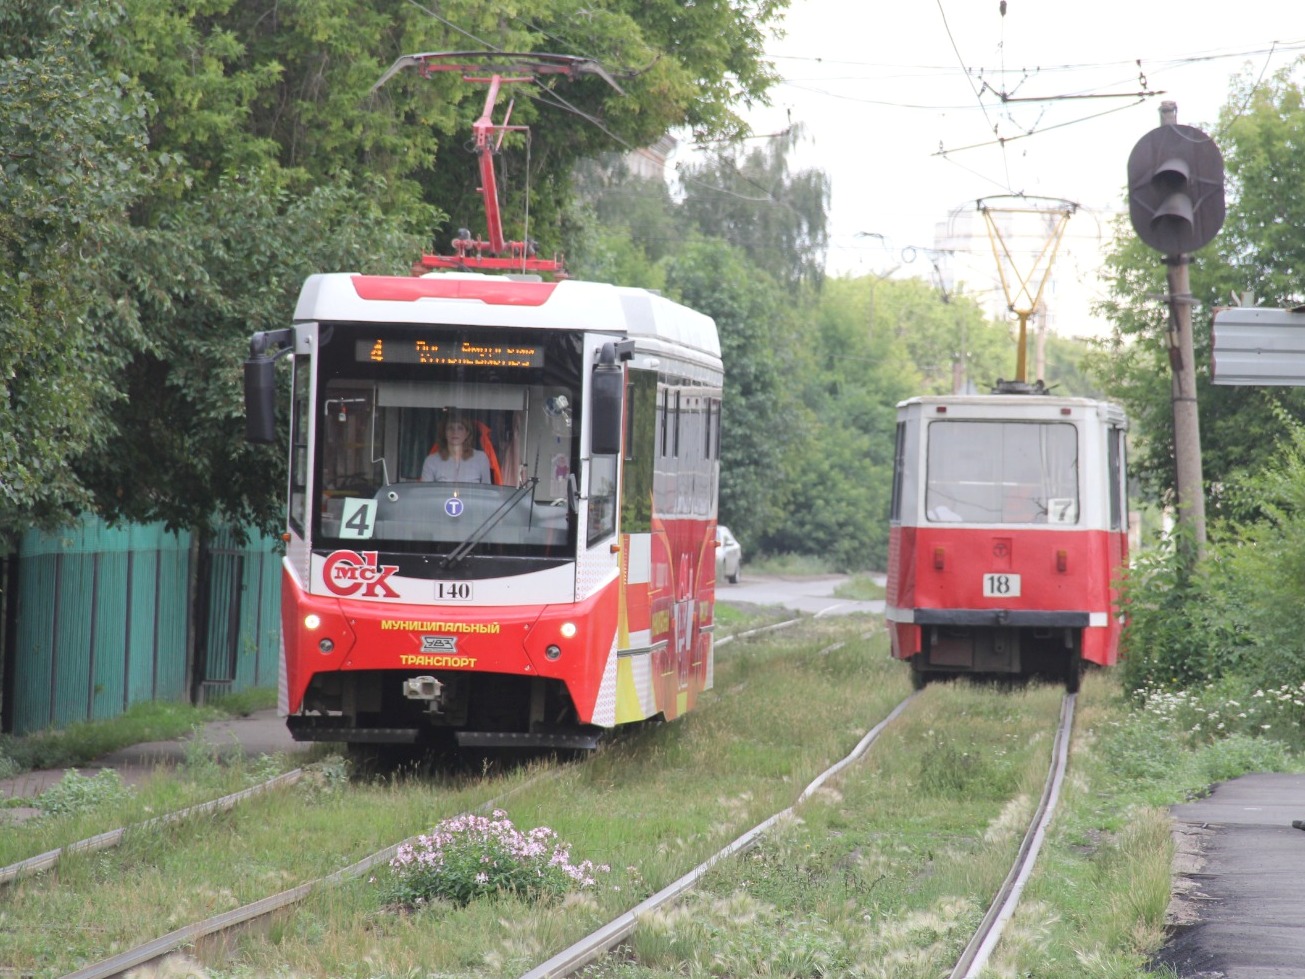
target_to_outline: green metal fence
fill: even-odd
[[[241,546],[232,530],[223,531],[199,545],[188,532],[169,533],[160,524],[111,527],[90,516],[71,529],[54,533],[28,532],[11,564],[1,729],[17,735],[117,715],[135,703],[149,700],[199,701],[214,690],[239,690],[276,683],[279,618],[279,558],[273,540],[256,538]]]

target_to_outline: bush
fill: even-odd
[[[415,843],[404,843],[390,863],[391,877],[381,884],[386,902],[413,909],[438,899],[464,906],[479,897],[503,894],[546,900],[559,897],[573,889],[594,886],[594,874],[611,869],[585,861],[572,865],[569,850],[553,830],[542,826],[523,833],[515,827],[502,810],[495,810],[490,818],[466,814],[441,821],[429,834],[418,837]]]
[[[1131,693],[1149,689],[1179,689],[1217,677],[1222,663],[1213,653],[1210,638],[1214,625],[1207,616],[1212,607],[1204,590],[1205,578],[1183,571],[1183,549],[1178,538],[1172,536],[1134,559],[1121,588],[1123,605],[1128,615],[1122,638],[1122,678],[1125,689]]]

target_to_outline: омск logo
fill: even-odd
[[[400,595],[388,584],[387,579],[399,569],[397,565],[378,566],[378,551],[369,551],[360,553],[350,550],[337,550],[327,557],[323,566],[323,582],[331,592],[342,597],[349,597],[361,592],[361,597],[379,597],[396,598]]]

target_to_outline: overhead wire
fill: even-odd
[[[1127,80],[1153,78],[1193,65],[1222,60],[1264,55],[1261,71],[1237,115],[1244,113],[1275,56],[1305,49],[1305,39],[1272,42],[1269,46],[1240,46],[1206,51],[1175,58],[1052,64],[1009,68],[1003,19],[997,66],[972,66],[965,61],[941,0],[936,0],[944,31],[973,97],[973,102],[951,106],[868,98],[836,92],[823,87],[832,82],[859,81],[854,73],[820,79],[785,76],[777,85],[846,101],[912,110],[961,111],[978,109],[995,139],[947,148],[940,141],[937,155],[995,187],[1014,193],[1007,146],[1018,140],[1088,122],[1135,107],[1161,92],[1099,92],[1096,85],[1040,97],[1025,95],[1016,100],[1010,97],[1038,76],[1050,77],[1127,65],[1140,69]],[[765,195],[757,198],[689,175],[684,169],[627,142],[603,121],[545,85],[536,82],[536,89],[525,96],[539,103],[571,113],[599,129],[612,143],[629,153],[643,153],[668,172],[675,172],[680,180],[709,192],[751,203],[766,203],[791,209],[791,205],[776,198],[772,191],[735,169],[736,176]],[[994,118],[985,92],[1007,104],[1014,101],[1055,103],[1092,97],[1133,98],[1128,104],[1047,125],[1044,108],[1032,124],[1020,126],[1008,112],[1005,118],[1021,130],[1013,135],[1001,136],[1001,121]],[[767,55],[775,61],[870,68],[878,72],[871,81],[956,74],[956,66],[896,64],[845,59],[832,60],[819,56]],[[1001,148],[1004,180],[988,177],[952,158],[954,153],[994,146]],[[458,33],[493,51],[495,46],[415,0],[408,0],[413,6]],[[577,47],[562,35],[528,19],[516,18],[526,29],[568,49]],[[999,80],[1019,76],[1013,87],[988,78]]]
[[[951,30],[942,0],[936,0],[938,9],[948,41],[973,92],[976,99],[983,111],[985,121],[990,129],[996,134],[997,128],[988,113],[987,108],[983,103],[981,90],[975,86],[973,78],[966,68],[966,64]],[[1010,188],[1009,160],[1003,160],[1007,170],[1005,187]],[[1002,6],[1003,12],[1005,6],[1004,1]]]

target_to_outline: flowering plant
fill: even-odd
[[[610,871],[610,867],[585,861],[573,865],[568,844],[561,842],[554,830],[543,826],[524,832],[516,828],[503,810],[496,810],[488,817],[465,814],[446,819],[412,842],[402,844],[390,862],[391,875],[383,885],[388,901],[413,908],[440,898],[463,906],[480,896],[504,893],[539,899],[557,898],[573,889],[594,886],[596,873]]]
[[[1283,684],[1276,688],[1259,688],[1252,693],[1239,691],[1235,680],[1231,678],[1222,683],[1209,682],[1203,687],[1173,690],[1157,687],[1144,687],[1137,694],[1142,709],[1147,715],[1173,728],[1193,743],[1213,741],[1236,734],[1258,737],[1293,738],[1292,729],[1302,728],[1301,708],[1305,706],[1305,686]]]

